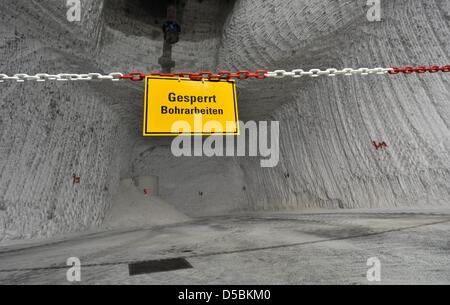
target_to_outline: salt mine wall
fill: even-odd
[[[180,211],[190,216],[198,216],[217,215],[246,210],[247,192],[243,172],[237,159],[217,157],[212,158],[200,157],[174,157],[171,152],[170,145],[155,146],[151,147],[144,145],[137,148],[132,166],[134,176],[139,176],[151,174],[160,177],[160,196],[170,202]]]
[[[111,195],[119,178],[119,168],[115,166],[119,161],[115,148],[121,145],[118,121],[113,112],[105,106],[98,103],[101,98],[88,90],[85,94],[77,94],[76,101],[62,87],[48,86],[31,86],[19,88],[15,87],[8,96],[2,99],[2,111],[7,111],[11,115],[2,117],[1,142],[1,175],[0,182],[2,215],[1,220],[1,238],[22,238],[45,237],[57,233],[83,230],[100,224],[107,209]],[[73,174],[80,178],[80,183],[74,183]]]
[[[117,194],[120,179],[156,175],[160,181],[160,197],[190,217],[250,211],[316,208],[363,208],[448,205],[450,197],[450,108],[449,77],[442,74],[432,74],[425,76],[370,76],[285,80],[251,80],[238,82],[239,112],[241,120],[280,120],[280,163],[275,168],[260,168],[260,158],[174,158],[170,151],[170,139],[142,139],[141,132],[143,90],[141,83],[17,83],[0,84],[0,240],[48,237],[69,232],[77,232],[100,226]],[[178,71],[257,69],[331,68],[445,64],[449,63],[450,11],[448,1],[426,1],[408,0],[382,1],[383,21],[370,23],[366,17],[366,1],[337,1],[187,0],[179,13],[183,28],[180,42],[174,46],[172,56]],[[65,1],[17,1],[1,0],[0,5],[0,73],[64,73],[154,71],[160,70],[158,59],[162,53],[161,13],[157,5],[141,7],[140,1],[83,1],[82,21],[73,23],[67,21]],[[376,150],[371,141],[386,141],[388,149]],[[73,174],[80,177],[80,183],[73,184]]]
[[[221,179],[222,174],[214,174],[215,169],[224,168],[220,161],[209,163],[218,165],[205,167],[201,160],[192,160],[186,168],[186,186],[179,180],[181,190],[176,189],[171,176],[180,177],[175,168],[168,172],[158,169],[159,162],[172,161],[166,157],[133,160],[133,148],[138,141],[147,150],[155,145],[153,140],[141,140],[142,84],[124,83],[118,84],[106,83],[51,83],[1,84],[0,91],[0,240],[42,238],[99,227],[117,194],[120,179],[146,175],[145,170],[161,173],[163,196],[174,200],[174,205],[184,211],[192,208],[191,215],[201,214],[202,207],[208,207],[207,200],[220,199],[204,215],[230,210],[230,206],[236,207],[242,201],[234,200],[237,196],[228,197],[216,187],[194,187],[188,183],[200,182],[190,174],[198,167],[211,172],[214,177]],[[141,1],[82,1],[81,22],[68,22],[66,1],[53,0],[43,1],[0,1],[0,65],[2,73],[66,73],[150,71],[160,70],[158,59],[162,53],[162,39],[161,26],[164,16],[147,12],[149,7],[140,8]],[[215,67],[222,26],[234,1],[187,1],[182,11],[184,40],[174,47],[173,52],[177,70],[209,70]],[[233,169],[229,169],[223,184],[236,180]],[[80,178],[80,183],[73,184],[73,174]],[[197,16],[199,11],[203,12],[202,17]],[[202,203],[193,207],[198,200]],[[202,183],[210,182],[203,178]]]
[[[120,110],[114,108],[115,94],[109,96],[85,83],[78,83],[75,87],[68,83],[35,83],[17,83],[1,84],[0,91],[0,240],[17,239],[43,238],[67,232],[82,231],[100,225],[109,207],[113,192],[117,189],[120,173],[127,163],[125,146],[131,142],[127,140],[129,132],[120,121]],[[91,54],[95,51],[100,21],[101,3],[96,1],[84,1],[83,17],[87,22],[73,27],[67,22],[65,1],[0,1],[0,62],[2,73],[14,74],[24,70],[28,73],[62,73],[72,71],[84,72],[91,69],[102,72],[93,66]],[[80,183],[74,183],[73,175],[80,178]]]
[[[241,111],[249,118],[268,118],[281,121],[281,161],[278,167],[271,169],[260,169],[258,161],[243,162],[246,181],[249,185],[249,210],[296,208],[358,208],[448,205],[450,192],[450,103],[449,78],[442,75],[385,77],[367,76],[311,79],[285,83],[278,80],[267,81],[260,86],[249,83],[243,86],[251,87],[241,100]],[[383,1],[383,21],[370,23],[366,18],[367,9],[362,1],[248,1],[238,1],[224,31],[223,46],[220,50],[219,67],[227,69],[246,67],[251,69],[263,66],[270,70],[278,69],[309,68],[382,67],[445,63],[449,61],[450,10],[448,1]],[[388,149],[376,150],[371,141],[388,142]],[[271,89],[272,95],[261,86]],[[271,116],[263,115],[272,112]]]

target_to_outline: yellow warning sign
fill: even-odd
[[[144,117],[143,136],[150,136],[206,135],[239,135],[238,113],[235,80],[225,81],[196,81],[188,79],[181,79],[170,77],[148,76],[145,80]]]

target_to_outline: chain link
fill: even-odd
[[[408,74],[417,73],[421,74],[429,72],[429,73],[446,72],[450,72],[450,65],[442,66],[438,66],[434,65],[429,67],[423,66],[414,67],[410,66],[406,66],[402,68],[396,67],[392,67],[392,69],[389,73],[393,75],[396,75],[401,73]]]
[[[167,73],[155,72],[148,74],[140,72],[132,72],[125,75],[118,72],[107,74],[94,73],[82,74],[70,74],[64,73],[52,75],[53,74],[40,73],[35,75],[21,74],[17,74],[10,76],[4,74],[0,74],[0,83],[7,81],[13,81],[20,82],[31,81],[42,82],[52,80],[60,81],[99,80],[103,80],[118,81],[123,80],[140,81],[144,80],[147,76],[154,76],[184,78],[198,81],[202,80],[217,81],[235,79],[241,80],[254,78],[257,79],[290,77],[295,78],[307,77],[316,78],[322,76],[334,77],[335,76],[372,75],[370,74],[382,75],[386,74],[395,75],[402,73],[406,74],[419,73],[425,73],[450,72],[450,65],[444,66],[419,66],[415,68],[411,66],[407,66],[403,68],[396,67],[386,68],[379,67],[377,68],[361,68],[357,69],[349,68],[340,69],[330,68],[325,70],[315,69],[306,70],[300,69],[295,69],[291,71],[279,70],[272,71],[260,70],[253,72],[245,70],[235,72],[223,71],[217,73],[209,72],[198,72],[200,73],[185,72]]]
[[[350,76],[355,75],[363,75],[376,74],[381,75],[386,74],[393,70],[393,68],[371,68],[373,69],[365,68],[354,69],[352,68],[345,68],[341,70],[332,68],[324,70],[316,69],[306,70],[300,69],[296,69],[291,71],[279,70],[268,72],[265,76],[269,78],[278,78],[293,77],[291,78],[309,77],[316,78],[321,76],[325,76],[332,77],[342,75]]]
[[[169,77],[188,78],[192,80],[201,80],[206,79],[211,81],[215,81],[235,79],[245,79],[254,78],[258,79],[273,78],[282,78],[289,77],[298,78],[306,76],[314,78],[322,76],[353,75],[385,74],[393,70],[393,68],[375,68],[371,69],[367,68],[363,68],[357,69],[347,68],[340,70],[332,68],[326,70],[314,69],[308,70],[296,69],[291,71],[279,70],[274,71],[258,70],[254,72],[244,70],[236,72],[224,71],[219,72],[216,74],[212,72],[208,72],[192,73],[188,72],[168,73],[164,73],[156,72],[148,74],[137,72],[133,72],[123,76],[122,79],[128,79],[134,81],[142,81],[148,76],[160,76]]]
[[[251,78],[262,79],[266,78],[268,71],[264,70],[257,70],[254,72],[244,70],[236,72],[224,71],[214,73],[209,71],[205,72],[194,73],[190,72],[185,72],[167,73],[155,72],[147,74],[140,72],[132,72],[128,74],[121,77],[122,79],[126,79],[134,81],[141,81],[145,79],[145,77],[150,76],[172,77],[183,78],[187,78],[198,81],[202,80],[217,81],[235,79],[247,79]]]
[[[85,74],[73,74],[63,73],[54,75],[45,73],[39,73],[34,75],[22,74],[16,74],[12,76],[9,76],[5,74],[0,74],[0,83],[7,81],[14,81],[19,82],[32,81],[41,82],[53,80],[60,81],[72,81],[101,80],[120,81],[123,75],[122,73],[115,72],[108,74],[93,73]]]

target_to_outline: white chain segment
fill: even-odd
[[[316,69],[312,69],[308,71],[300,69],[296,69],[291,71],[279,70],[274,71],[266,73],[266,77],[271,78],[283,78],[288,77],[297,78],[304,77],[304,76],[313,78],[321,76],[327,76],[332,77],[342,75],[348,76],[359,75],[368,75],[372,74],[383,75],[394,69],[390,68],[361,68],[357,69],[349,68],[345,68],[341,70],[332,68],[324,70]]]
[[[271,71],[266,73],[264,77],[271,78],[280,78],[290,77],[295,78],[308,77],[315,78],[321,76],[328,76],[330,77],[342,75],[348,76],[359,75],[372,75],[370,74],[384,75],[393,70],[393,68],[383,68],[361,68],[357,69],[349,68],[345,68],[340,70],[332,68],[324,70],[316,69],[307,70],[299,69],[295,69],[291,71],[279,70]],[[81,74],[70,74],[64,73],[51,75],[53,74],[40,73],[35,75],[21,74],[16,74],[12,76],[9,76],[5,74],[0,74],[0,83],[7,81],[12,81],[21,82],[30,81],[43,82],[52,80],[61,81],[77,81],[100,80],[121,81],[124,74],[117,72],[106,74],[95,73]]]
[[[0,74],[0,83],[7,81],[12,81],[21,82],[30,81],[43,82],[51,80],[62,81],[75,81],[98,80],[104,80],[119,81],[123,75],[122,73],[115,72],[108,74],[93,73],[83,74],[70,74],[64,73],[52,75],[52,74],[41,73],[33,75],[23,74],[16,74],[12,76],[9,76],[5,74]]]

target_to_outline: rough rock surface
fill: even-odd
[[[422,76],[323,78],[290,83],[280,90],[277,80],[268,83],[274,87],[273,97],[264,92],[261,100],[258,93],[262,88],[257,86],[245,92],[244,108],[251,117],[253,108],[265,114],[275,109],[273,118],[281,122],[281,164],[276,168],[267,170],[259,169],[255,163],[245,163],[244,169],[246,180],[250,185],[250,208],[258,210],[262,208],[272,209],[310,207],[340,208],[448,205],[450,192],[450,81],[448,74]],[[224,39],[219,58],[222,67],[229,68],[262,66],[274,69],[345,67],[387,67],[395,65],[442,64],[449,62],[450,38],[449,18],[450,6],[448,1],[382,1],[383,21],[370,23],[366,18],[367,8],[358,1],[239,1],[224,31]],[[386,150],[376,152],[371,141],[386,141],[390,147]]]
[[[117,194],[113,199],[111,208],[104,220],[103,227],[109,229],[120,228],[118,229],[131,228],[136,228],[163,225],[184,222],[190,219],[181,213],[180,213],[169,204],[155,195],[151,194],[145,194],[142,190],[137,187],[135,182],[131,179],[125,179],[120,182]]]
[[[281,162],[275,169],[261,169],[257,159],[227,158],[195,158],[175,159],[170,155],[168,139],[141,139],[142,85],[133,83],[0,84],[0,240],[45,237],[99,226],[111,207],[111,198],[117,193],[119,179],[142,175],[160,175],[162,198],[190,216],[221,214],[244,210],[272,210],[310,208],[354,208],[449,205],[450,195],[450,107],[449,76],[441,74],[423,76],[324,78],[320,79],[245,81],[239,83],[240,117],[245,120],[279,120],[281,128]],[[438,0],[421,1],[413,0],[382,1],[383,22],[367,22],[365,1],[282,1],[240,0],[235,2],[215,0],[187,0],[182,13],[183,36],[172,52],[178,70],[267,69],[367,67],[418,64],[448,64],[450,45],[450,2]],[[0,72],[5,73],[150,71],[159,70],[158,61],[162,51],[161,15],[151,13],[152,7],[139,9],[139,1],[129,1],[131,8],[122,1],[104,1],[82,0],[82,22],[67,22],[65,1],[2,0],[0,4]],[[376,151],[371,141],[387,141],[388,150]],[[73,186],[72,173],[81,176],[81,183]]]
[[[125,146],[129,145],[129,128],[120,119],[122,111],[115,106],[121,101],[119,90],[108,86],[109,96],[104,94],[105,88],[95,88],[86,83],[79,83],[75,86],[68,83],[29,83],[24,84],[8,83],[0,86],[0,239],[43,238],[66,232],[85,230],[100,225],[109,207],[111,198],[119,180],[121,167],[127,167]],[[72,71],[80,72],[93,69],[102,72],[99,68],[95,67],[89,54],[95,50],[98,30],[102,28],[99,17],[102,4],[96,1],[84,1],[83,17],[85,23],[74,25],[67,23],[65,1],[0,1],[0,60],[2,73],[12,74],[21,71],[28,73],[62,73]],[[73,184],[72,174],[80,176],[80,184]]]

